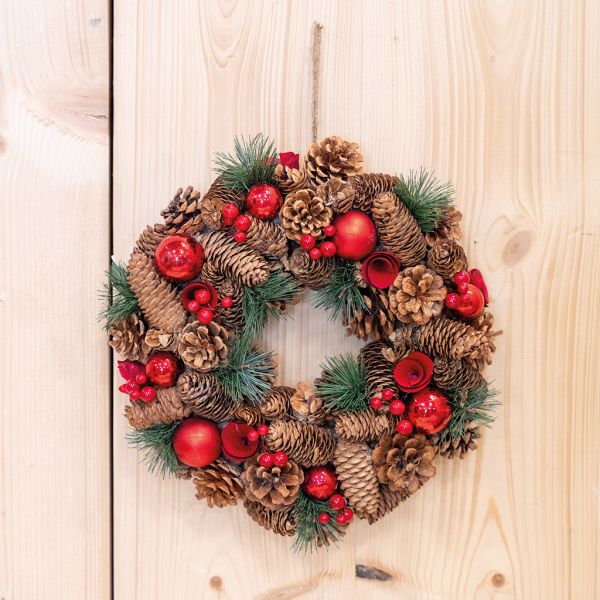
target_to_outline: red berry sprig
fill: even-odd
[[[385,388],[381,391],[381,395],[373,397],[370,401],[370,406],[376,411],[380,410],[383,406],[384,401],[389,403],[389,413],[397,417],[405,413],[406,407],[403,401],[398,398],[393,389],[389,388]]]
[[[133,402],[140,400],[147,403],[152,401],[157,397],[156,389],[150,385],[145,385],[147,382],[147,376],[145,372],[141,371],[136,372],[131,374],[130,378],[126,382],[119,386],[119,391],[125,394],[129,395],[130,400]],[[139,366],[143,368],[143,364],[139,363]]]
[[[231,226],[239,213],[239,209],[236,204],[231,203],[227,203],[222,207],[221,211],[223,223],[226,226]]]
[[[259,456],[259,457],[258,461],[260,465],[266,468],[270,468],[273,466],[274,462],[274,455],[271,453],[264,453]]]
[[[352,519],[354,514],[352,509],[348,508],[345,498],[340,494],[334,494],[329,499],[328,503],[331,510],[338,512],[335,520],[339,525],[346,526]],[[331,521],[328,519],[321,521],[321,515],[327,514],[330,517],[329,513],[320,513],[319,520],[323,525]]]
[[[402,435],[409,435],[412,433],[413,429],[413,424],[409,421],[405,419],[403,419],[396,424],[396,431]]]
[[[321,512],[318,516],[319,523],[325,525],[329,523],[331,519],[331,515],[329,513],[325,512]]]

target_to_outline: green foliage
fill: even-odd
[[[356,358],[351,354],[330,357],[321,365],[322,371],[321,377],[315,381],[316,393],[322,400],[327,409],[332,412],[342,412],[361,411],[367,409],[369,397],[369,388],[366,382],[366,370],[362,357]]]
[[[418,223],[423,232],[433,232],[437,227],[439,222],[446,214],[453,201],[454,190],[450,183],[442,183],[432,174],[421,168],[418,173],[411,171],[406,179],[403,175],[399,175],[399,182],[393,191],[402,200]]]
[[[128,280],[128,272],[125,265],[116,263],[113,261],[109,269],[106,273],[108,279],[108,283],[104,284],[103,289],[100,294],[105,306],[101,313],[99,314],[98,319],[105,322],[104,326],[107,330],[118,322],[127,318],[132,314],[139,312],[140,308],[136,297],[129,285]]]
[[[173,448],[173,438],[179,422],[166,425],[156,425],[147,429],[132,430],[127,436],[128,442],[138,450],[144,452],[143,462],[147,463],[150,473],[160,472],[163,478],[167,475],[175,475],[181,466]]]
[[[322,501],[311,498],[301,490],[294,505],[293,514],[296,525],[296,538],[292,547],[296,551],[312,551],[317,549],[319,540],[326,547],[340,540],[345,533],[342,527],[335,522],[337,511],[330,508],[327,501]],[[331,516],[330,522],[324,525],[319,522],[318,517],[323,511]]]
[[[313,297],[313,305],[317,308],[324,308],[330,311],[330,316],[333,321],[341,316],[347,320],[360,310],[367,310],[367,305],[355,278],[355,267],[354,263],[341,260],[337,264],[327,285],[323,288],[316,291]]]
[[[247,192],[252,186],[262,183],[274,184],[275,178],[275,169],[277,162],[277,155],[274,142],[261,133],[248,140],[236,137],[234,141],[234,154],[216,153],[214,161],[215,171],[222,180],[225,186],[237,192]]]

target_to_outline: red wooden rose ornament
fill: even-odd
[[[387,252],[373,252],[362,262],[361,273],[364,280],[371,285],[379,289],[386,289],[393,283],[400,269],[400,263],[396,257],[392,254]]]
[[[400,390],[409,393],[414,393],[419,391],[428,386],[433,374],[433,363],[431,359],[423,353],[417,352],[413,352],[397,363],[394,372],[394,378]]]

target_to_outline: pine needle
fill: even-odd
[[[261,183],[274,184],[275,180],[275,170],[277,163],[277,155],[274,141],[259,133],[251,139],[235,137],[233,154],[219,152],[215,154],[214,163],[216,172],[226,187],[237,192],[246,192],[253,186]]]
[[[406,179],[403,175],[399,175],[399,182],[394,189],[395,193],[405,204],[419,225],[423,232],[433,232],[437,227],[439,222],[446,214],[453,201],[454,188],[450,183],[442,183],[432,174],[421,168],[419,172],[411,171]]]
[[[361,357],[357,359],[352,354],[330,357],[321,365],[322,371],[321,377],[314,382],[317,394],[322,400],[327,409],[331,412],[342,412],[361,411],[367,409],[369,397],[369,390],[366,380],[366,372],[364,363]]]
[[[128,280],[128,273],[126,265],[113,262],[106,274],[109,283],[104,284],[103,289],[100,293],[100,298],[104,301],[105,307],[98,316],[98,321],[105,321],[104,328],[107,330],[120,321],[124,320],[132,314],[139,312],[140,308],[136,297],[129,285]]]
[[[147,464],[148,468],[151,473],[160,472],[163,478],[168,475],[174,475],[180,470],[180,464],[172,446],[175,431],[180,422],[176,422],[166,425],[156,425],[147,429],[134,430],[127,434],[127,438],[131,446],[144,453],[143,462]]]

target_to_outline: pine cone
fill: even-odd
[[[247,423],[249,426],[255,427],[260,424],[264,423],[265,419],[264,416],[258,407],[250,404],[242,404],[237,410],[235,414],[235,418],[240,419]]]
[[[271,510],[257,502],[252,502],[246,499],[244,502],[244,507],[252,519],[258,524],[268,530],[283,536],[293,536],[296,531],[295,523],[293,515],[294,509],[294,505],[275,510]]]
[[[200,241],[204,249],[206,260],[212,263],[215,269],[249,286],[255,286],[264,284],[268,280],[270,273],[269,263],[258,253],[244,244],[237,243],[232,236],[221,231],[213,231],[201,236]]]
[[[434,272],[422,265],[409,267],[400,272],[388,290],[390,309],[401,323],[409,323],[413,322],[422,325],[427,324],[432,318],[440,315],[443,309],[447,289],[443,284],[442,278]]]
[[[136,243],[133,252],[136,253],[141,253],[146,255],[151,258],[153,258],[157,247],[166,236],[164,224],[157,224],[153,226],[147,226],[141,234]]]
[[[296,389],[290,400],[290,405],[293,416],[300,421],[322,425],[326,417],[326,412],[322,400],[315,395],[315,391],[313,387],[303,382],[297,384]]]
[[[289,263],[289,269],[296,279],[302,284],[314,290],[325,287],[330,279],[336,264],[333,258],[322,258],[318,260],[312,260],[307,252],[301,248],[296,248],[291,255]]]
[[[202,219],[200,208],[200,193],[189,186],[184,190],[180,187],[166,209],[161,212],[161,216],[165,219],[166,233],[171,234],[178,233],[183,234],[194,235],[203,229],[204,225]]]
[[[339,178],[333,178],[318,186],[316,192],[316,196],[322,200],[325,206],[330,208],[337,214],[342,214],[350,211],[353,207],[355,192],[353,185],[349,181],[345,181]]]
[[[218,289],[223,285],[230,280],[224,272],[217,268],[213,262],[205,261],[202,267],[199,278],[203,282],[209,284]]]
[[[399,259],[403,266],[411,266],[417,264],[425,257],[427,250],[425,240],[418,224],[404,203],[392,192],[383,192],[378,194],[373,198],[372,209],[372,217],[377,226],[380,242]]]
[[[394,329],[395,323],[395,317],[390,310],[389,306],[390,304],[387,290],[379,290],[370,286],[360,291],[363,297],[367,308],[358,310],[349,318],[344,314],[342,317],[342,325],[346,327],[346,335],[356,335],[359,339],[366,340],[370,338],[374,341],[383,339],[387,339]]]
[[[151,328],[145,333],[145,344],[152,350],[159,350],[172,351],[175,349],[177,342],[177,335],[172,333],[165,332],[159,329]]]
[[[243,195],[239,194],[224,186],[221,179],[217,178],[202,199],[200,205],[200,209],[202,220],[207,226],[218,230],[222,224],[222,209],[225,204],[230,203],[235,203],[240,209],[244,204],[244,199]]]
[[[431,441],[437,448],[440,455],[449,459],[458,458],[463,459],[469,451],[477,450],[477,441],[480,437],[480,427],[474,422],[470,422],[465,429],[463,435],[453,438],[449,438],[440,434],[432,436]]]
[[[412,333],[412,329],[403,326],[393,331],[388,340],[391,346],[382,350],[382,354],[389,362],[396,363],[403,358],[410,352],[414,350],[411,339]]]
[[[290,411],[290,401],[295,392],[295,388],[284,386],[274,386],[262,401],[259,407],[266,419],[273,420],[280,419]]]
[[[324,228],[329,225],[333,216],[333,210],[325,205],[322,199],[311,189],[304,189],[287,195],[280,212],[282,226],[287,237],[292,240],[299,242],[303,235],[308,234],[312,235],[317,239],[324,237]]]
[[[183,403],[195,414],[216,422],[232,419],[241,405],[241,401],[234,401],[227,393],[213,373],[201,373],[191,370],[187,370],[179,376],[177,383],[177,391]]]
[[[285,233],[282,227],[272,221],[262,220],[250,216],[251,222],[250,227],[246,233],[247,235],[246,244],[258,252],[264,255],[274,257],[283,260],[287,259],[288,249],[288,241]]]
[[[488,311],[486,311],[475,319],[470,321],[470,325],[479,331],[483,332],[490,338],[500,334],[500,332],[494,331],[492,329],[494,322],[494,317],[492,313]]]
[[[407,499],[408,495],[402,491],[398,492],[393,492],[386,486],[380,486],[380,498],[381,500],[379,504],[377,513],[366,516],[369,524],[372,524],[394,510],[401,502]]]
[[[285,467],[274,466],[270,468],[265,468],[258,463],[258,455],[255,455],[245,463],[245,469],[241,476],[245,489],[246,497],[251,501],[260,503],[271,510],[280,507],[293,505],[297,497],[305,475],[302,470],[293,460],[289,460]]]
[[[228,352],[227,341],[230,335],[226,329],[214,321],[204,325],[197,321],[193,321],[184,327],[178,339],[178,353],[186,365],[193,369],[203,372],[214,370],[217,366],[227,358]]]
[[[466,255],[462,247],[455,240],[439,240],[434,243],[428,252],[427,259],[427,265],[433,270],[446,279],[452,279],[455,273],[460,271],[467,270],[467,260]]]
[[[176,287],[161,276],[155,268],[153,259],[143,253],[133,253],[128,264],[128,282],[138,301],[148,324],[152,327],[171,333],[181,330],[185,324],[187,318],[186,313],[178,297],[178,291]]]
[[[305,167],[308,174],[315,186],[319,185],[334,177],[346,180],[362,171],[363,157],[358,144],[346,141],[337,136],[330,136],[318,143],[313,143],[309,149],[305,161]]]
[[[390,490],[394,492],[402,491],[408,495],[412,495],[429,479],[435,475],[436,471],[433,461],[437,451],[424,434],[416,434],[412,436],[404,436],[400,434],[388,434],[381,439],[373,451],[373,460],[380,483],[389,485]]]
[[[286,195],[293,192],[303,189],[311,188],[313,184],[309,178],[307,172],[303,169],[295,169],[278,164],[275,169],[275,174],[277,187]]]
[[[349,181],[352,185],[355,191],[354,204],[355,208],[367,213],[371,211],[374,196],[383,192],[391,192],[395,186],[399,183],[399,179],[395,176],[386,174],[372,173],[364,173],[353,177]]]
[[[452,240],[460,242],[462,238],[462,232],[460,226],[460,222],[462,218],[462,213],[452,207],[449,207],[444,217],[438,222],[438,226],[434,232],[429,232],[425,234],[426,242],[429,246],[433,246],[434,243],[439,240]]]
[[[198,468],[192,469],[193,482],[196,487],[196,496],[199,500],[206,499],[207,503],[210,508],[215,507],[223,508],[223,507],[237,504],[237,500],[244,498],[244,487],[240,477],[241,473],[241,468],[221,458],[219,458],[211,464],[203,468]]]
[[[329,430],[314,424],[291,421],[277,420],[270,424],[267,440],[267,445],[272,452],[282,451],[288,454],[289,458],[304,466],[313,466],[325,464],[332,461],[336,443],[333,433]]]
[[[384,342],[373,342],[363,347],[359,353],[362,358],[365,366],[366,374],[366,379],[371,395],[374,396],[381,392],[382,389],[387,388],[396,389],[396,383],[393,375],[395,364],[391,362],[384,356],[383,352],[390,347]]]
[[[161,424],[168,424],[185,419],[192,415],[192,410],[182,402],[176,387],[170,387],[168,388],[157,388],[157,394],[156,399],[150,402],[136,401],[130,405],[125,407],[125,414],[129,422],[130,426],[136,429],[147,429],[153,426]]]
[[[395,420],[391,419],[387,414],[375,412],[373,409],[369,408],[361,412],[349,412],[337,414],[335,418],[335,432],[341,438],[349,442],[365,442],[379,439],[381,436],[393,432],[395,425]]]
[[[434,359],[433,383],[439,388],[443,390],[461,389],[468,390],[476,389],[485,385],[485,380],[479,371],[462,360],[454,360],[438,357]]]
[[[145,334],[145,324],[136,314],[132,314],[125,319],[118,322],[109,329],[109,344],[118,355],[124,359],[145,361],[150,351],[150,349],[146,343],[144,338]]]
[[[376,472],[373,464],[371,450],[367,444],[350,442],[342,440],[336,445],[334,464],[340,487],[351,508],[359,518],[367,518],[378,513],[382,498]]]
[[[221,285],[217,287],[221,299],[226,296],[232,298],[233,303],[232,306],[227,308],[221,305],[217,317],[218,322],[222,324],[225,328],[234,332],[238,332],[242,330],[244,326],[243,302],[244,292],[243,286],[239,283],[232,280],[227,280]]]

